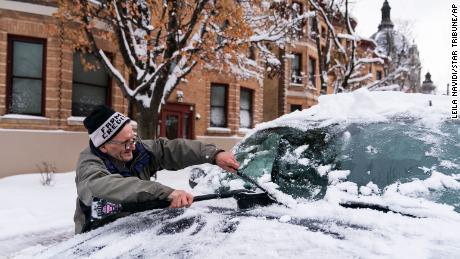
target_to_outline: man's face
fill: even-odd
[[[135,136],[132,126],[128,122],[128,124],[124,126],[122,130],[110,141],[103,145],[100,149],[102,152],[120,161],[129,162],[133,157],[133,151],[135,150],[135,146],[133,143]]]

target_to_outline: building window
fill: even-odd
[[[327,35],[327,31],[325,26],[321,26],[321,37],[325,39]]]
[[[88,116],[91,111],[98,105],[110,105],[109,99],[110,93],[110,81],[108,73],[99,64],[95,56],[91,54],[78,52],[74,52],[73,59],[73,74],[72,97],[72,116]],[[92,69],[85,68],[85,63],[87,63]],[[83,58],[85,62],[81,62]]]
[[[316,32],[318,31],[318,24],[316,18],[312,17],[314,18],[309,18],[309,37],[313,39],[318,36]]]
[[[248,89],[243,89],[243,87],[240,91],[240,128],[251,128],[252,126],[252,98],[253,94],[252,90]]]
[[[302,82],[302,72],[301,74],[302,61],[301,63],[302,56],[301,54],[295,53],[293,56],[291,68],[291,81],[292,83],[301,84]]]
[[[252,60],[256,60],[256,49],[255,47],[251,45],[248,50],[248,54],[247,57]]]
[[[382,72],[381,71],[377,71],[376,74],[377,80],[381,80],[382,78]]]
[[[211,113],[210,126],[213,127],[223,127],[223,128],[227,127],[227,86],[220,84],[211,84]]]
[[[309,69],[308,67],[309,75],[309,84],[316,87],[316,81],[315,77],[316,71],[316,60],[313,58],[309,57]]]
[[[45,86],[46,76],[45,78],[46,64],[46,39],[42,39],[14,36],[8,36],[8,51],[7,86],[7,113],[34,115],[44,115]]]
[[[303,14],[303,7],[302,3],[298,2],[293,2],[292,5],[292,13],[293,19],[297,19],[299,17]],[[303,19],[299,21],[293,26],[293,31],[294,35],[301,36],[303,35],[303,28],[305,24]]]
[[[303,10],[303,4],[299,2],[295,1],[293,1],[292,4],[292,12],[293,18],[298,18],[301,14],[302,16]]]
[[[229,24],[229,20],[225,19],[220,27],[220,32],[223,34],[224,31],[228,28]],[[222,35],[218,34],[217,37],[217,46],[220,46],[225,43],[225,37]]]
[[[302,110],[302,105],[292,104],[290,106],[290,112],[293,112],[298,110]]]

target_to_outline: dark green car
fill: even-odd
[[[424,125],[417,120],[408,118],[394,118],[385,122],[367,123],[334,124],[324,127],[319,127],[313,124],[307,130],[290,127],[267,128],[256,132],[236,146],[235,151],[237,159],[241,165],[240,171],[251,178],[256,179],[267,173],[271,175],[271,180],[279,186],[279,190],[296,198],[315,200],[323,198],[331,181],[327,173],[339,170],[350,170],[346,180],[356,184],[358,190],[363,190],[360,186],[366,186],[371,182],[384,192],[390,185],[397,188],[413,181],[422,181],[428,179],[435,172],[460,180],[460,124],[458,120],[446,120],[435,127]],[[460,190],[446,186],[438,186],[434,188],[428,185],[429,192],[411,193],[411,195],[421,195],[428,199],[452,205],[460,212]],[[228,189],[228,181],[235,180],[239,177],[231,175],[222,180],[222,189]],[[245,187],[255,189],[252,185],[246,183]]]

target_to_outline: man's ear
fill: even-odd
[[[99,150],[104,153],[107,154],[108,152],[107,147],[106,149],[105,145],[104,145],[100,147]]]

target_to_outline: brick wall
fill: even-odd
[[[72,45],[68,37],[55,21],[53,17],[49,16],[0,9],[0,128],[25,129],[62,129],[68,131],[85,131],[80,120],[70,120],[72,108],[72,86],[73,52]],[[193,72],[187,77],[187,81],[180,84],[176,89],[183,91],[185,96],[184,102],[194,105],[195,112],[200,118],[195,121],[195,136],[211,135],[216,136],[225,136],[242,135],[239,131],[239,93],[241,86],[253,90],[253,125],[262,121],[263,99],[263,92],[256,80],[239,80],[233,76],[217,71],[209,71],[198,65]],[[6,113],[6,68],[8,35],[18,35],[46,39],[46,83],[45,87],[46,95],[44,118],[7,118]],[[231,132],[208,132],[210,109],[210,89],[211,83],[220,83],[229,85],[228,92],[228,127]],[[129,105],[113,79],[111,86],[111,104],[114,109],[127,114]],[[98,41],[98,45],[106,51],[112,54],[116,67],[121,68],[125,78],[129,78],[129,71],[124,67],[122,58],[112,42]],[[177,102],[175,92],[173,92],[168,101],[172,103]]]
[[[46,66],[45,95],[46,97],[44,114],[46,119],[28,119],[2,118],[0,121],[0,127],[5,128],[47,129],[56,129],[58,126],[59,100],[59,73],[60,67],[59,61],[60,45],[58,39],[53,31],[54,25],[52,18],[33,14],[29,14],[13,11],[0,10],[0,116],[6,114],[6,93],[7,49],[8,35],[16,35],[43,39],[47,39],[46,44]]]
[[[184,92],[184,102],[194,104],[195,106],[195,115],[198,115],[199,119],[195,120],[195,136],[201,136],[205,135],[210,136],[222,136],[245,135],[239,132],[239,126],[240,88],[244,87],[253,91],[252,109],[253,119],[253,125],[261,122],[263,114],[263,90],[256,80],[245,80],[239,79],[232,75],[208,70],[198,65],[195,70],[187,76],[186,81],[181,83],[176,90],[180,90]],[[228,85],[227,114],[228,128],[231,132],[223,132],[209,131],[210,123],[210,113],[211,85],[212,83]],[[172,93],[168,101],[172,103],[176,103],[176,94]]]

